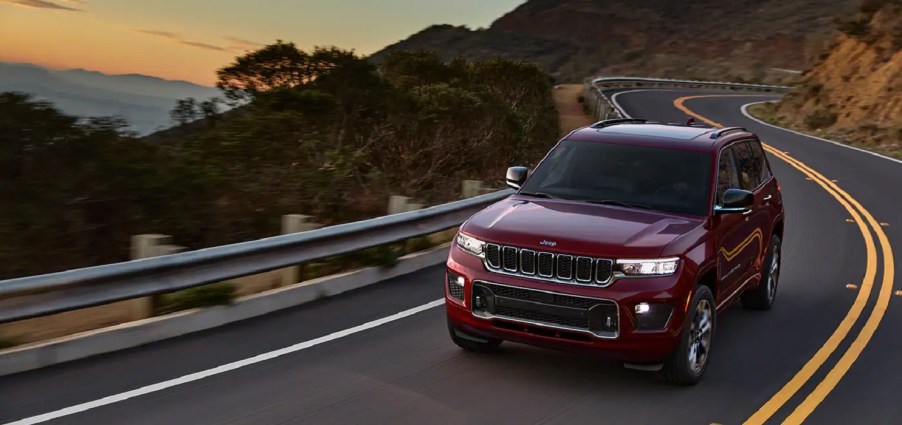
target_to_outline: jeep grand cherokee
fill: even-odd
[[[505,340],[556,349],[594,352],[623,361],[628,367],[656,370],[669,381],[680,384],[697,384],[709,364],[718,314],[738,298],[748,308],[767,310],[774,304],[779,275],[784,213],[779,187],[757,136],[741,128],[717,128],[649,122],[641,119],[607,120],[572,132],[559,142],[531,173],[526,167],[510,167],[505,180],[517,193],[473,215],[461,226],[448,258],[445,284],[447,317],[451,339],[463,349],[489,352]]]

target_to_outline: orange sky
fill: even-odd
[[[138,73],[211,85],[215,82],[215,70],[231,62],[236,55],[277,39],[294,42],[302,49],[319,45],[334,45],[367,54],[400,40],[434,23],[464,24],[474,28],[487,26],[496,18],[520,4],[523,0],[179,0],[0,0],[0,61],[33,63],[55,68],[82,68],[109,73]]]

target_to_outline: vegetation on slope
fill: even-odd
[[[867,0],[862,3],[859,12],[835,20],[839,31],[833,44],[821,54],[819,63],[805,73],[801,84],[779,104],[757,108],[756,113],[779,124],[817,133],[824,136],[869,148],[886,154],[902,157],[902,0]]]
[[[533,64],[500,59],[473,62],[461,59],[445,63],[432,53],[398,53],[389,56],[379,68],[351,52],[329,47],[303,52],[290,43],[279,42],[241,57],[219,72],[220,87],[231,101],[242,106],[224,114],[189,115],[185,125],[165,137],[138,139],[122,131],[126,123],[115,119],[80,120],[62,114],[51,105],[18,93],[0,93],[0,241],[0,279],[126,260],[130,234],[161,233],[174,235],[178,243],[196,249],[278,234],[281,214],[308,213],[327,225],[385,214],[388,194],[410,195],[433,204],[457,199],[462,179],[495,180],[509,164],[536,162],[557,137],[558,125],[548,75]]]

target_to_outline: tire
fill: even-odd
[[[707,369],[716,326],[716,314],[714,297],[708,286],[696,285],[678,346],[671,355],[664,363],[662,369],[658,372],[659,376],[673,384],[688,386],[698,384]]]
[[[761,281],[757,287],[742,294],[741,298],[743,306],[749,309],[766,311],[771,309],[775,301],[779,279],[782,255],[781,254],[781,241],[779,237],[774,235],[771,239],[765,259],[763,276]]]
[[[499,347],[503,340],[495,339],[484,339],[468,335],[457,329],[449,320],[448,323],[448,328],[450,336],[453,342],[461,348],[467,351],[486,353],[494,351]]]

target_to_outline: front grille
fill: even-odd
[[[576,296],[480,281],[475,281],[472,288],[472,311],[474,315],[489,319],[499,319],[545,326],[555,329],[587,332],[603,338],[616,338],[619,330],[619,317],[618,308],[615,302],[608,300]]]
[[[494,244],[487,244],[485,248],[485,265],[488,270],[503,274],[524,276],[553,282],[597,286],[605,286],[610,283],[613,275],[613,263],[611,259],[580,256],[576,257],[568,254],[559,254],[548,252],[538,252],[530,249]]]

